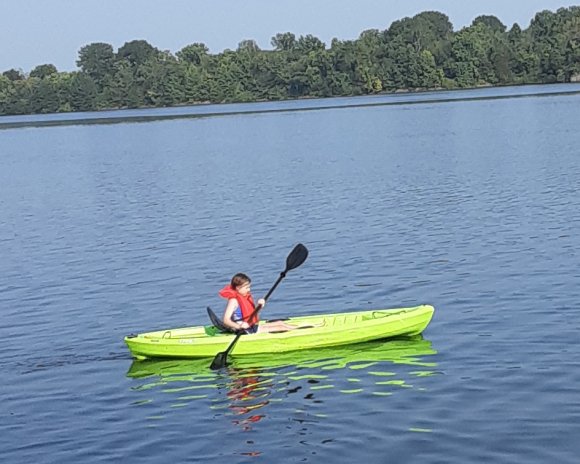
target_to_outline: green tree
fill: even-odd
[[[81,71],[93,79],[97,86],[101,88],[105,85],[106,79],[111,77],[114,74],[115,56],[112,45],[105,43],[93,43],[84,46],[79,50],[77,64]]]
[[[565,30],[566,37],[565,41],[566,45],[565,54],[565,78],[567,82],[573,77],[577,79],[580,77],[580,7],[570,7],[571,14],[565,23]]]
[[[60,107],[60,102],[58,88],[55,81],[51,79],[43,79],[33,78],[29,80],[31,85],[30,106],[32,113],[56,113]]]
[[[539,79],[543,82],[566,82],[580,71],[580,55],[579,51],[580,37],[580,7],[575,6],[568,8],[561,8],[555,13],[548,11],[543,11],[537,14],[532,21],[529,29],[534,45],[535,51],[539,57]]]
[[[506,32],[506,27],[497,17],[489,15],[482,15],[475,18],[472,23],[472,27],[478,24],[482,24],[495,32],[502,33]]]
[[[260,49],[255,40],[249,40],[247,39],[240,42],[239,42],[237,50],[238,52],[255,53],[260,51]]]
[[[393,61],[387,70],[387,77],[391,87],[398,89],[436,88],[442,85],[442,73],[437,69],[434,58],[430,51],[424,50],[417,52],[415,48],[410,44],[403,44],[394,48],[390,53],[390,55]]]
[[[449,67],[448,74],[460,87],[469,87],[480,85],[498,83],[497,67],[503,65],[498,62],[504,59],[502,55],[505,51],[497,42],[493,31],[484,24],[480,22],[458,32],[454,37],[452,45],[452,62]],[[494,61],[494,44],[498,51]]]
[[[151,59],[139,67],[138,77],[143,89],[143,93],[144,103],[149,106],[169,106],[185,102],[184,69],[178,66],[177,60],[169,54],[163,52],[158,56],[162,59]]]
[[[510,60],[509,64],[511,77],[511,82],[516,83],[533,83],[538,82],[538,78],[539,58],[534,51],[533,43],[529,33],[523,31],[516,22],[507,33],[506,39],[510,49]]]
[[[333,39],[328,54],[332,64],[332,73],[329,80],[329,85],[333,95],[359,95],[363,93],[363,78],[357,79],[357,75],[362,75],[359,71],[359,63],[363,58],[359,57],[358,46],[358,41],[341,41],[337,39]]]
[[[54,65],[50,64],[44,64],[35,67],[30,73],[29,77],[43,79],[57,73],[57,69]]]
[[[209,51],[208,47],[202,43],[195,43],[188,45],[176,53],[177,58],[181,61],[185,63],[192,64],[198,66],[202,65],[203,62],[207,56]]]
[[[23,80],[11,80],[12,85],[9,89],[8,101],[6,102],[5,113],[8,114],[28,114],[33,112],[30,102],[31,102],[32,90],[31,80],[27,79]]]
[[[2,75],[12,81],[14,81],[25,80],[26,78],[22,71],[14,69],[9,69],[11,70],[4,71]]]
[[[104,90],[104,94],[102,98],[103,106],[115,108],[135,108],[140,106],[144,106],[144,102],[143,89],[131,65],[127,61],[122,61],[115,64],[115,71],[108,85]]]
[[[145,63],[149,59],[156,55],[158,51],[157,49],[144,40],[132,40],[134,41],[127,42],[117,50],[117,59],[126,61],[133,66],[138,66]]]
[[[287,64],[287,53],[264,52],[255,56],[252,64],[253,68],[252,71],[255,77],[256,87],[256,98],[260,100],[279,100],[288,97],[288,86],[289,74]]]
[[[183,73],[183,103],[190,103],[209,102],[211,98],[212,77],[207,70],[202,68],[191,65],[182,67]]]
[[[427,11],[416,15],[412,18],[405,18],[401,20],[393,22],[389,28],[384,34],[384,40],[387,45],[393,42],[397,42],[399,47],[405,44],[411,45],[417,54],[425,50],[429,51],[435,59],[437,65],[440,66],[446,62],[451,52],[451,43],[453,32],[453,27],[447,16],[441,13],[432,11]]]
[[[306,54],[312,51],[316,52],[321,51],[325,49],[325,44],[321,40],[314,36],[309,34],[305,36],[300,36],[296,43],[295,50],[301,54]]]
[[[279,33],[274,36],[271,40],[271,44],[276,51],[293,51],[296,46],[296,38],[294,34],[289,32],[284,33]]]
[[[98,87],[94,80],[87,74],[80,72],[74,72],[71,76],[69,95],[69,100],[72,111],[91,111],[97,109],[97,105]]]
[[[0,75],[0,115],[9,114],[11,106],[15,92],[13,81],[4,75]]]

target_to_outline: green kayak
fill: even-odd
[[[344,345],[401,336],[411,336],[420,334],[428,325],[435,309],[428,304],[410,308],[386,309],[295,317],[285,320],[289,324],[311,327],[276,333],[260,333],[241,336],[234,350],[234,355],[252,355],[268,353],[277,353]],[[128,336],[124,339],[133,356],[138,359],[155,358],[197,358],[212,357],[226,349],[236,335],[221,333],[212,325],[164,330]]]

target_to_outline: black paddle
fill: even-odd
[[[308,255],[308,250],[304,245],[298,244],[287,257],[286,262],[286,269],[282,272],[273,286],[263,299],[267,301],[272,293],[289,271],[298,267],[305,261]],[[210,368],[213,370],[217,370],[227,366],[227,357],[234,347],[240,337],[244,332],[240,331],[236,336],[227,349],[223,352],[219,352],[212,361]],[[258,305],[248,319],[251,320],[253,316],[261,310],[262,306]]]

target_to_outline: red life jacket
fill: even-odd
[[[257,324],[259,320],[258,313],[256,313],[252,316],[255,310],[255,304],[252,296],[249,292],[245,297],[238,292],[230,285],[226,285],[223,289],[219,291],[219,296],[228,300],[234,298],[236,299],[241,310],[242,314],[242,319],[247,322],[251,326]]]

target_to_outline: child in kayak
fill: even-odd
[[[223,324],[235,331],[244,330],[248,333],[261,333],[279,331],[287,331],[300,328],[313,327],[311,326],[295,326],[287,324],[282,321],[275,321],[259,323],[259,316],[252,296],[250,292],[251,288],[251,280],[246,274],[238,273],[231,278],[231,283],[220,290],[219,295],[223,298],[227,300],[226,306],[222,320]],[[262,309],[265,305],[265,299],[259,299],[257,303]]]

